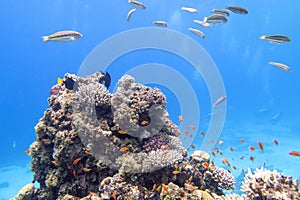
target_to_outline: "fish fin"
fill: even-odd
[[[207,17],[204,17],[203,22],[207,23],[205,22],[207,22]]]
[[[49,41],[50,37],[49,39],[49,36],[42,36],[43,42],[45,42]]]

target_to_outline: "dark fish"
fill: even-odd
[[[60,31],[58,32],[57,32],[48,36],[42,36],[44,42],[51,41],[56,41],[60,42],[73,41],[82,37],[82,34],[78,32],[74,31]]]
[[[74,88],[75,82],[76,81],[69,77],[66,77],[64,81],[63,81],[65,85],[66,88],[70,90],[73,90]]]
[[[213,15],[206,17],[205,17],[203,21],[208,23],[217,24],[226,23],[228,21],[226,17],[224,15],[220,14],[213,14]]]
[[[240,14],[248,14],[248,11],[244,8],[236,6],[226,6],[225,8],[233,12],[233,13]]]
[[[267,40],[272,43],[281,44],[289,43],[291,40],[288,36],[276,34],[277,35],[268,35],[270,36],[265,35],[260,37],[259,39],[263,40]]]
[[[127,2],[136,8],[136,9],[140,9],[145,10],[146,8],[144,4],[138,1],[134,0],[130,0]]]
[[[101,71],[100,73],[103,75],[99,78],[99,83],[103,84],[103,82],[106,87],[108,89],[111,83],[111,78],[108,72],[107,71],[104,75],[104,72]]]
[[[221,14],[226,16],[226,17],[230,16],[230,13],[227,11],[223,9],[212,9],[211,13],[212,12],[217,14]]]

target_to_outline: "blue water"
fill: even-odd
[[[300,73],[298,60],[300,49],[300,24],[297,17],[300,2],[292,0],[281,1],[277,0],[225,1],[218,0],[204,1],[191,1],[143,0],[147,10],[139,10],[132,15],[130,22],[126,22],[126,16],[131,7],[126,0],[100,1],[65,0],[49,1],[21,1],[7,0],[0,3],[0,23],[2,28],[0,33],[1,59],[0,131],[1,135],[0,152],[0,173],[5,174],[8,169],[17,177],[26,177],[20,182],[16,183],[7,176],[0,176],[0,199],[6,199],[16,194],[21,186],[31,181],[29,167],[30,157],[23,153],[35,139],[34,127],[48,107],[47,100],[50,88],[55,84],[57,77],[62,77],[66,73],[77,73],[83,61],[96,46],[113,35],[136,28],[155,27],[150,23],[155,20],[164,20],[168,22],[168,28],[184,34],[192,38],[205,49],[217,66],[225,86],[227,99],[226,118],[221,138],[224,142],[220,147],[231,162],[237,166],[239,171],[233,173],[238,176],[241,169],[260,167],[265,161],[267,167],[278,170],[295,178],[300,178],[300,173],[294,166],[300,166],[300,158],[289,156],[288,151],[300,151],[299,119],[300,101]],[[209,93],[203,79],[184,59],[166,52],[145,49],[124,55],[114,62],[108,69],[112,77],[111,93],[121,76],[135,66],[147,63],[159,63],[173,67],[188,79],[193,87],[201,104],[199,130],[207,130],[210,118],[211,105]],[[207,28],[201,27],[193,23],[193,19],[201,19],[209,14],[212,8],[223,8],[227,5],[237,5],[248,9],[249,15],[231,14],[227,23]],[[80,31],[84,37],[74,42],[65,43],[42,42],[41,36],[68,29]],[[166,93],[168,104],[167,108],[171,119],[178,124],[177,118],[180,113],[180,103],[169,88],[153,84]],[[277,33],[288,35],[292,41],[288,44],[276,45],[257,39],[262,35],[275,34]],[[291,67],[290,73],[268,65],[269,61],[282,62]],[[247,146],[255,144],[259,140],[265,144],[265,151],[250,152]],[[189,27],[198,28],[206,34],[206,38],[202,39],[188,30]],[[198,8],[199,12],[194,15],[180,10],[182,6]],[[200,149],[203,140],[198,133],[193,143]],[[274,138],[280,142],[278,148],[272,143]],[[256,159],[252,164],[248,157],[253,154]],[[229,152],[228,146],[234,146],[235,152]],[[214,161],[222,166],[218,156]],[[241,137],[245,139],[245,143],[238,142]],[[245,154],[245,160],[238,159]]]

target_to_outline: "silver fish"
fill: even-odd
[[[289,67],[286,65],[281,63],[273,62],[269,62],[269,64],[274,66],[280,69],[290,72],[291,71],[290,67]]]
[[[223,9],[212,9],[211,13],[212,12],[217,14],[221,14],[226,16],[226,17],[230,16],[230,13],[227,11]]]
[[[154,21],[151,23],[159,26],[166,27],[168,26],[167,22],[163,21]]]
[[[199,36],[203,38],[205,38],[205,34],[199,30],[197,29],[191,28],[187,29],[191,31],[194,33]]]
[[[213,107],[214,107],[226,100],[227,97],[226,96],[222,96],[218,98],[213,105]]]
[[[289,43],[292,40],[287,36],[282,35],[276,34],[278,35],[268,35],[270,36],[265,35],[260,37],[259,39],[263,40],[267,40],[272,43],[281,44]]]
[[[146,8],[144,4],[138,1],[134,0],[130,0],[127,2],[136,8],[136,9],[140,9],[145,10]]]
[[[197,13],[198,11],[198,10],[194,8],[182,7],[181,6],[181,10],[182,10],[192,13]]]
[[[213,15],[206,17],[205,17],[203,21],[208,23],[217,24],[226,23],[228,21],[226,17],[224,15],[220,14],[213,14]]]
[[[244,8],[236,6],[226,6],[225,8],[233,12],[233,13],[240,14],[248,14],[248,11]]]
[[[210,27],[211,25],[209,23],[199,20],[194,20],[192,21],[202,26],[206,27]]]
[[[136,10],[136,8],[134,8],[128,12],[127,17],[127,21],[130,21],[131,16]]]
[[[69,41],[73,41],[82,37],[82,34],[76,31],[68,30],[66,31],[59,31],[48,36],[42,36],[44,42],[51,41],[64,42]]]

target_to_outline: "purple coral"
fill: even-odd
[[[167,143],[160,135],[156,135],[154,136],[144,140],[143,143],[142,149],[146,152],[155,151],[159,149],[161,149],[168,144]]]

